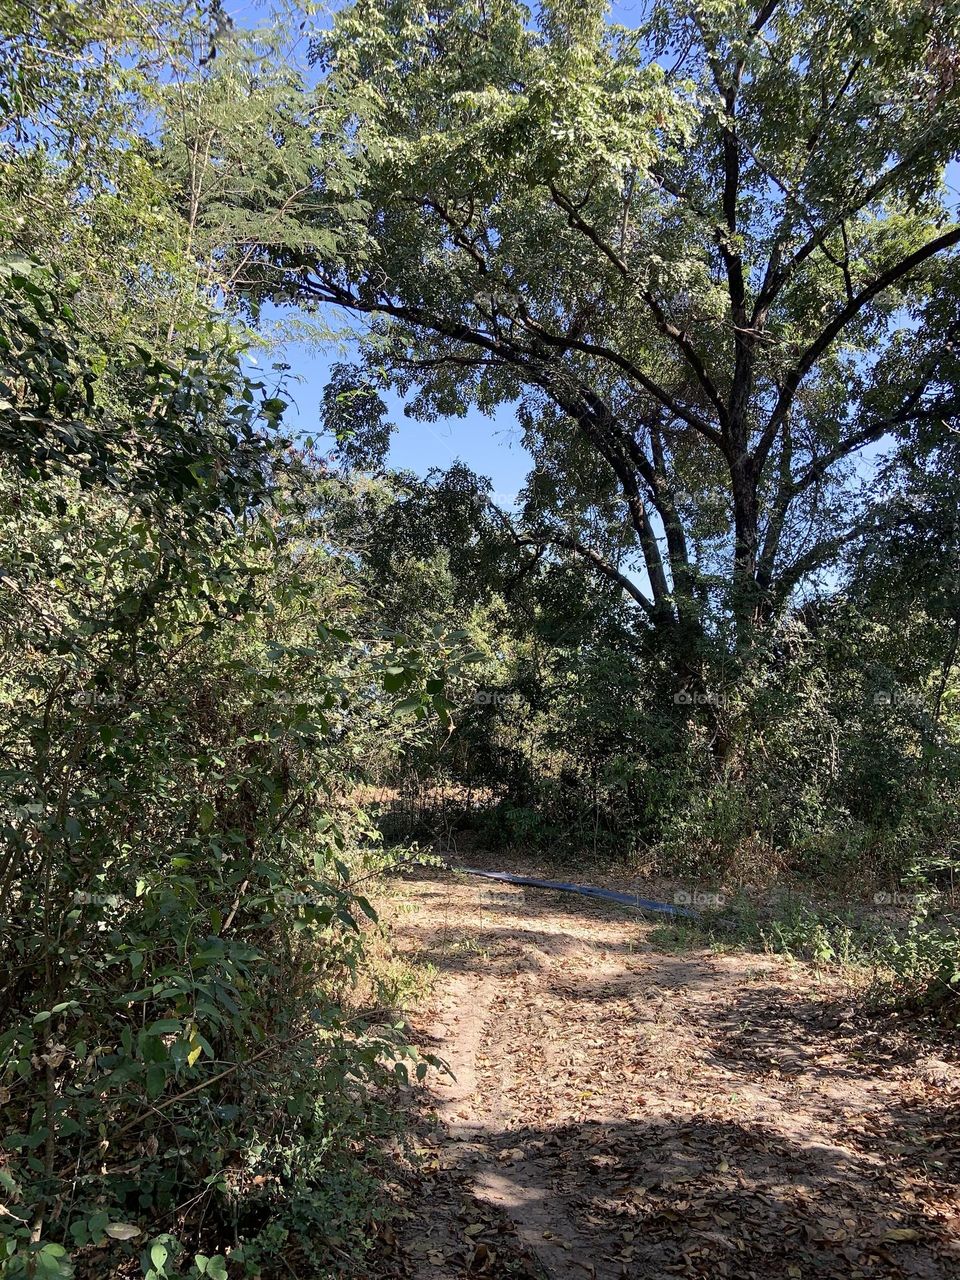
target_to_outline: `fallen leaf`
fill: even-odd
[[[469,1263],[469,1270],[475,1273],[487,1270],[491,1267],[496,1257],[496,1253],[483,1243],[479,1243],[476,1247]]]

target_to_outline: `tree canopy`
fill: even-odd
[[[341,8],[314,46],[323,110],[351,114],[344,142],[332,141],[351,174],[351,202],[326,177],[330,140],[320,142],[310,187],[291,205],[300,243],[260,244],[259,258],[277,270],[249,280],[271,296],[370,316],[357,368],[337,370],[342,387],[399,386],[424,418],[515,402],[534,461],[516,543],[576,556],[627,591],[656,629],[694,639],[732,619],[740,646],[819,572],[837,573],[842,550],[870,524],[859,459],[866,447],[945,431],[956,416],[957,228],[943,178],[960,136],[957,7],[890,3],[655,4],[634,29],[611,22],[604,4],[546,4],[535,14],[518,3],[434,5],[363,0]]]

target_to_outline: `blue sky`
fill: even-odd
[[[404,416],[404,404],[398,395],[387,396],[391,420],[399,428],[393,433],[389,462],[392,467],[422,474],[435,467],[446,469],[455,461],[461,460],[475,472],[490,479],[496,500],[502,507],[510,506],[523,484],[532,460],[520,443],[521,433],[513,406],[501,406],[492,418],[471,409],[466,418],[424,423]],[[284,422],[298,434],[320,435],[320,403],[331,365],[348,357],[336,344],[326,353],[317,350],[314,344],[292,342],[287,345],[282,357],[291,365],[291,381],[287,390],[294,398]]]

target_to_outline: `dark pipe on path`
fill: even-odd
[[[488,871],[465,867],[452,867],[467,874],[501,881],[521,886],[573,893],[612,902],[642,910],[689,918],[695,917],[695,913],[678,906],[670,905],[643,898],[636,894],[604,889],[599,887],[519,876],[504,872]]]

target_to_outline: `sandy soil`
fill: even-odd
[[[430,1007],[413,1020],[418,1045],[448,1061],[453,1078],[435,1072],[408,1096],[417,1147],[411,1174],[402,1188],[401,1227],[389,1236],[380,1274],[439,1280],[471,1276],[701,1278],[960,1278],[960,1070],[954,1057],[886,1019],[869,1017],[840,982],[778,957],[658,949],[657,919],[595,901],[430,870],[405,879],[392,925],[396,942],[409,958],[439,971]]]

